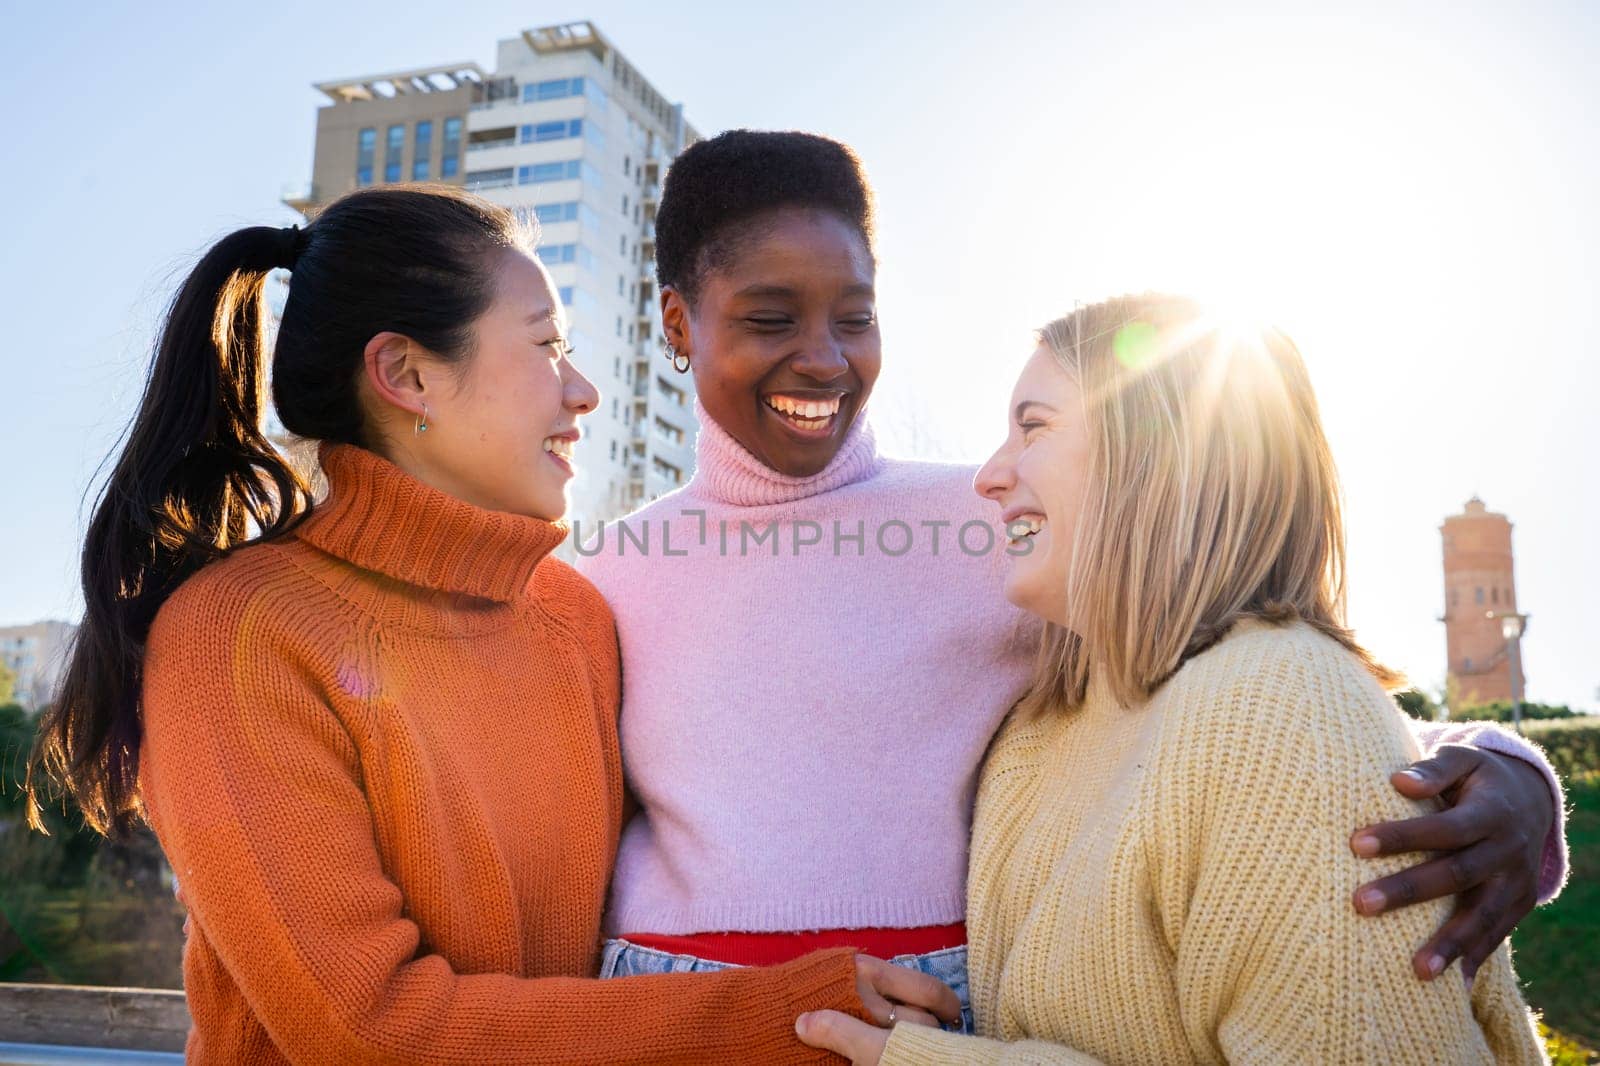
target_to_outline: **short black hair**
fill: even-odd
[[[822,136],[800,132],[737,129],[694,144],[681,153],[668,170],[655,223],[657,280],[662,288],[672,286],[693,303],[706,271],[728,261],[747,232],[745,224],[761,214],[787,206],[832,212],[860,233],[870,253],[874,247],[874,196],[856,153],[847,145]]]

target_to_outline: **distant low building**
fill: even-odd
[[[50,701],[66,664],[66,655],[77,626],[61,621],[42,621],[33,624],[0,628],[0,661],[15,677],[13,684],[13,699],[30,710],[38,710]]]
[[[1517,612],[1512,544],[1512,524],[1505,515],[1488,511],[1483,501],[1475,497],[1467,502],[1462,513],[1446,518],[1442,525],[1443,559],[1449,690],[1455,703],[1465,707],[1513,699],[1512,661],[1498,616]]]

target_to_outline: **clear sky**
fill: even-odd
[[[285,185],[309,179],[318,80],[461,60],[493,66],[495,40],[536,24],[590,18],[707,134],[733,126],[815,129],[856,145],[879,191],[885,372],[874,404],[886,438],[898,450],[979,461],[1003,433],[1004,401],[1035,326],[1076,303],[1127,290],[1173,288],[1247,304],[1285,326],[1307,354],[1349,498],[1354,624],[1374,651],[1431,686],[1445,673],[1438,522],[1475,493],[1514,519],[1519,603],[1532,617],[1524,654],[1531,698],[1600,707],[1600,433],[1595,426],[1600,275],[1600,145],[1593,110],[1600,97],[1600,4],[1340,4],[1335,14],[1281,4],[861,3],[542,4],[486,2],[397,9],[392,3],[283,0],[272,5],[141,3],[15,6],[0,17],[0,88],[11,103],[0,191],[11,206],[0,264],[0,501],[0,624],[77,615],[76,554],[93,474],[135,405],[155,322],[182,273],[208,243],[234,226],[297,220],[278,200]]]

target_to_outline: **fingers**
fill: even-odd
[[[1470,979],[1533,905],[1532,890],[1518,890],[1502,879],[1496,879],[1462,897],[1454,913],[1413,957],[1413,968],[1420,980],[1430,980],[1442,973],[1458,958],[1463,959],[1462,974]]]
[[[1381,823],[1361,829],[1351,836],[1350,847],[1359,857],[1374,857],[1420,851],[1447,851],[1456,850],[1481,841],[1495,828],[1489,819],[1470,807],[1453,807],[1444,811],[1409,819]]]
[[[1391,776],[1391,781],[1395,788],[1408,798],[1421,799],[1436,797],[1458,785],[1475,770],[1482,761],[1483,755],[1478,749],[1469,746],[1449,744],[1440,746],[1430,758],[1419,761]]]
[[[1536,889],[1531,885],[1522,892],[1509,891],[1510,899],[1502,911],[1500,921],[1483,932],[1462,954],[1462,972],[1469,982],[1474,978],[1479,968],[1500,946],[1508,938],[1515,927],[1536,905]]]
[[[960,1001],[954,992],[942,982],[927,974],[866,956],[858,956],[858,967],[869,977],[874,991],[886,999],[930,1012],[945,1022],[953,1023],[960,1020]],[[872,1014],[881,1022],[887,1021],[887,1005],[882,1015]]]
[[[1468,891],[1500,873],[1506,858],[1501,847],[1493,842],[1484,842],[1411,867],[1360,887],[1354,893],[1354,907],[1360,914],[1371,916],[1401,907]]]
[[[873,1035],[882,1031],[838,1011],[826,1010],[804,1014],[797,1018],[795,1025],[796,1034],[801,1041],[811,1047],[832,1051],[856,1062],[873,1060],[869,1059]]]
[[[908,1005],[901,1004],[896,1006],[895,1013],[895,1024],[906,1023],[921,1025],[933,1028],[940,1028],[941,1024],[938,1018],[930,1013]]]

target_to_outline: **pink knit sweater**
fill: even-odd
[[[863,417],[827,468],[808,479],[783,476],[760,463],[701,410],[696,471],[689,484],[613,526],[576,529],[580,568],[603,592],[616,615],[623,667],[622,747],[627,781],[642,807],[621,838],[607,930],[659,934],[929,926],[963,921],[967,847],[977,771],[992,736],[1026,684],[1039,629],[1001,595],[1006,544],[995,507],[974,494],[972,467],[883,458]],[[1418,728],[1422,747],[1460,741],[1517,753],[1550,771],[1535,748],[1500,730],[1474,725]],[[1547,853],[1545,893],[1555,892],[1565,872],[1564,848],[1558,830]]]

